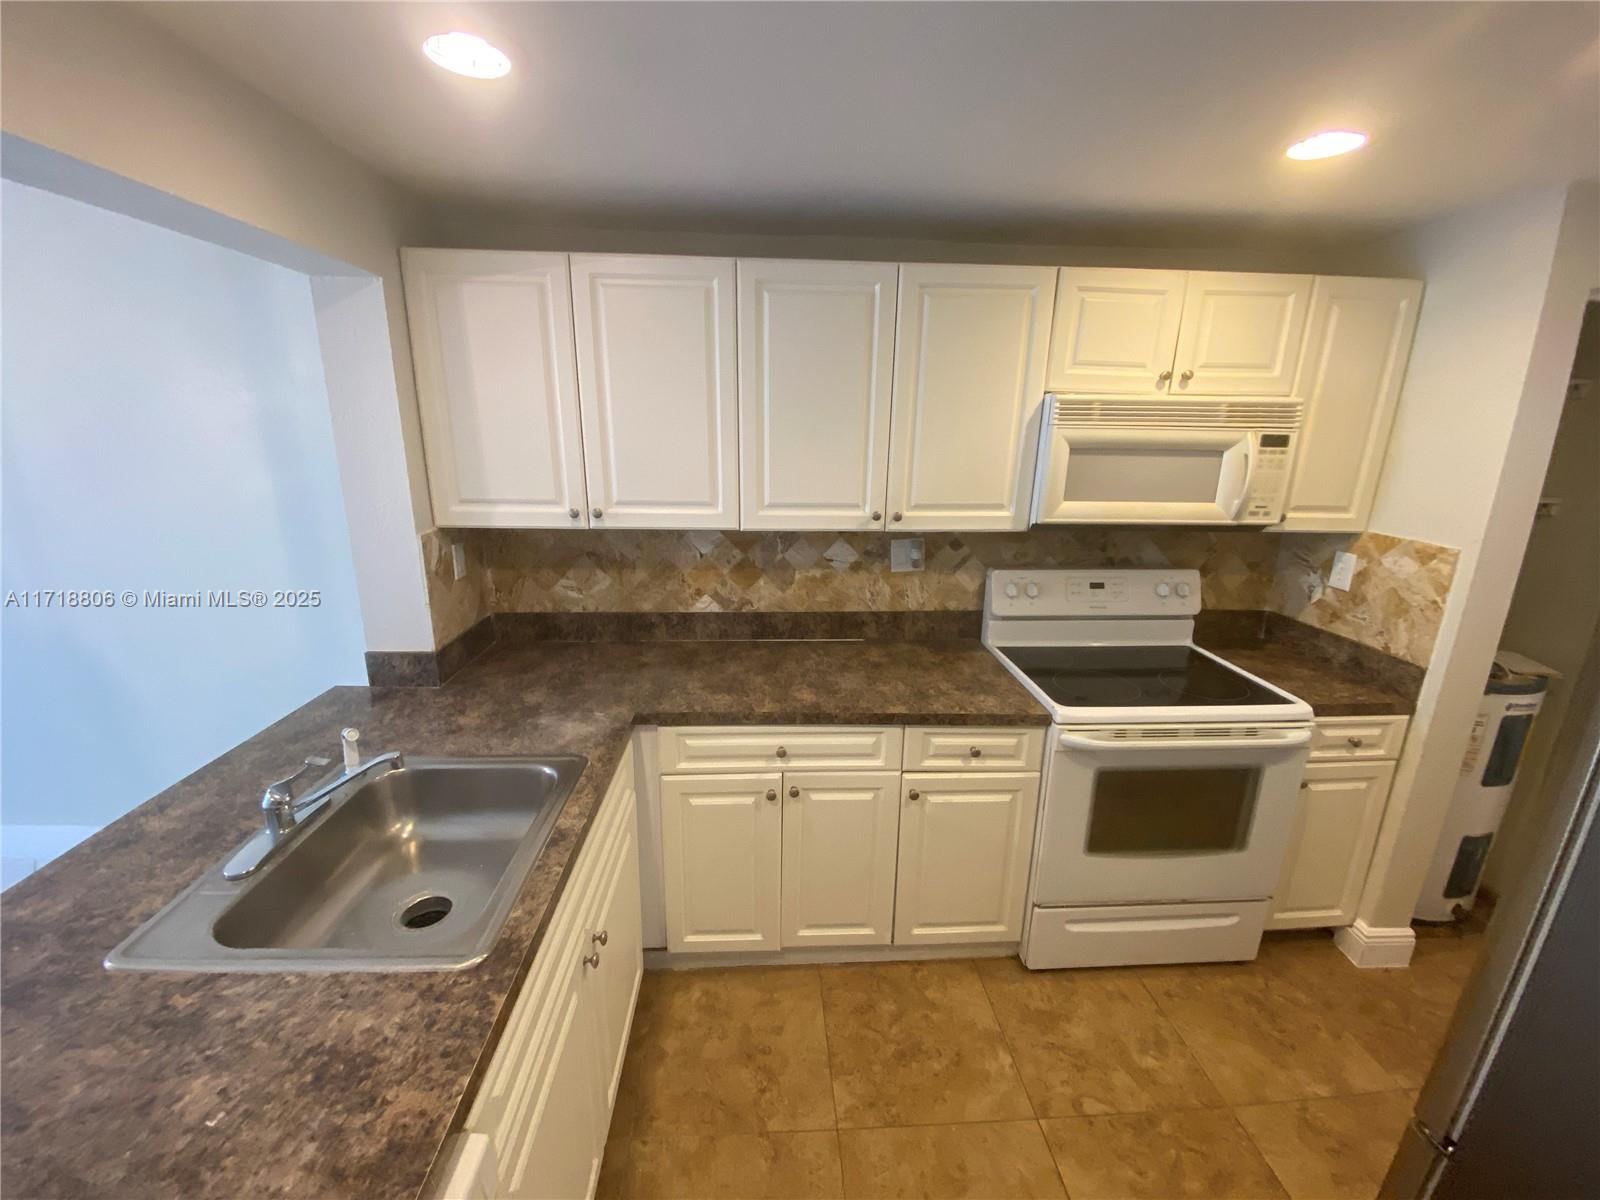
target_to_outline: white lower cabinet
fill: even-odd
[[[1016,941],[1020,936],[1040,784],[1038,773],[907,773],[903,775],[894,941],[898,944]]]
[[[664,777],[661,786],[663,869],[669,949],[676,951],[776,950],[779,946],[782,808],[780,802],[780,773]]]
[[[888,945],[892,941],[899,817],[899,772],[785,773],[782,830],[782,946]]]
[[[582,1200],[593,1195],[642,972],[636,805],[630,755],[612,782],[512,1010],[461,1132],[450,1137],[422,1194],[435,1200],[476,1200],[479,1196],[528,1200]]]

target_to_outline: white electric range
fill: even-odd
[[[1021,959],[1031,968],[1239,960],[1255,957],[1298,810],[1300,785],[1312,735],[1312,712],[1308,704],[1193,644],[1194,618],[1200,610],[1201,581],[1196,570],[995,570],[988,579],[983,628],[984,644],[1054,715]]]

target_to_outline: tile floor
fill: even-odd
[[[1476,935],[1421,937],[1410,969],[1360,971],[1319,933],[1270,935],[1254,963],[1032,973],[1012,959],[650,972],[645,979],[602,1173],[600,1195],[608,1200],[709,1200],[714,1197],[1047,1197],[1094,1198],[1283,1197],[1335,1200],[1374,1196],[1482,938]]]

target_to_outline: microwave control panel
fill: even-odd
[[[1293,460],[1295,434],[1287,432],[1259,432],[1251,435],[1255,467],[1249,490],[1237,520],[1253,524],[1271,524],[1281,519],[1286,502],[1289,472]]]
[[[988,579],[988,607],[995,618],[1030,617],[1036,618],[1102,616],[1135,617],[1158,616],[1188,617],[1201,610],[1201,581],[1197,569],[1160,569],[1060,570],[993,570]]]

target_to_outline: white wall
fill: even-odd
[[[39,826],[85,832],[107,823],[331,686],[365,682],[363,634],[309,280],[297,272],[8,180],[0,184],[0,338],[3,342],[3,649],[4,752],[0,824],[7,859],[48,857]],[[316,589],[320,603],[304,608],[157,608],[142,602],[145,591],[184,593],[226,589]],[[140,603],[88,608],[28,605],[26,592],[51,588],[133,591]]]
[[[418,531],[432,527],[399,269],[398,246],[428,241],[420,205],[332,143],[125,6],[113,4],[7,4],[0,8],[0,124],[6,132],[4,175],[199,236],[315,275],[370,276],[379,302],[359,305],[362,328],[353,332],[346,307],[331,344],[325,345],[333,408],[341,420],[340,459],[362,464],[346,483],[369,650],[431,649],[433,638]],[[381,354],[383,369],[344,360],[352,354]],[[342,430],[359,429],[360,441],[347,447]],[[354,395],[343,390],[347,378],[360,382]],[[372,312],[382,316],[377,330],[370,328]]]
[[[1376,246],[1365,268],[1375,273],[1423,278],[1426,290],[1390,449],[1371,520],[1373,530],[1460,547],[1461,556],[1358,914],[1365,926],[1389,929],[1408,926],[1439,833],[1481,691],[1506,615],[1555,433],[1586,298],[1600,270],[1600,200],[1592,183],[1517,196],[1440,219]]]

